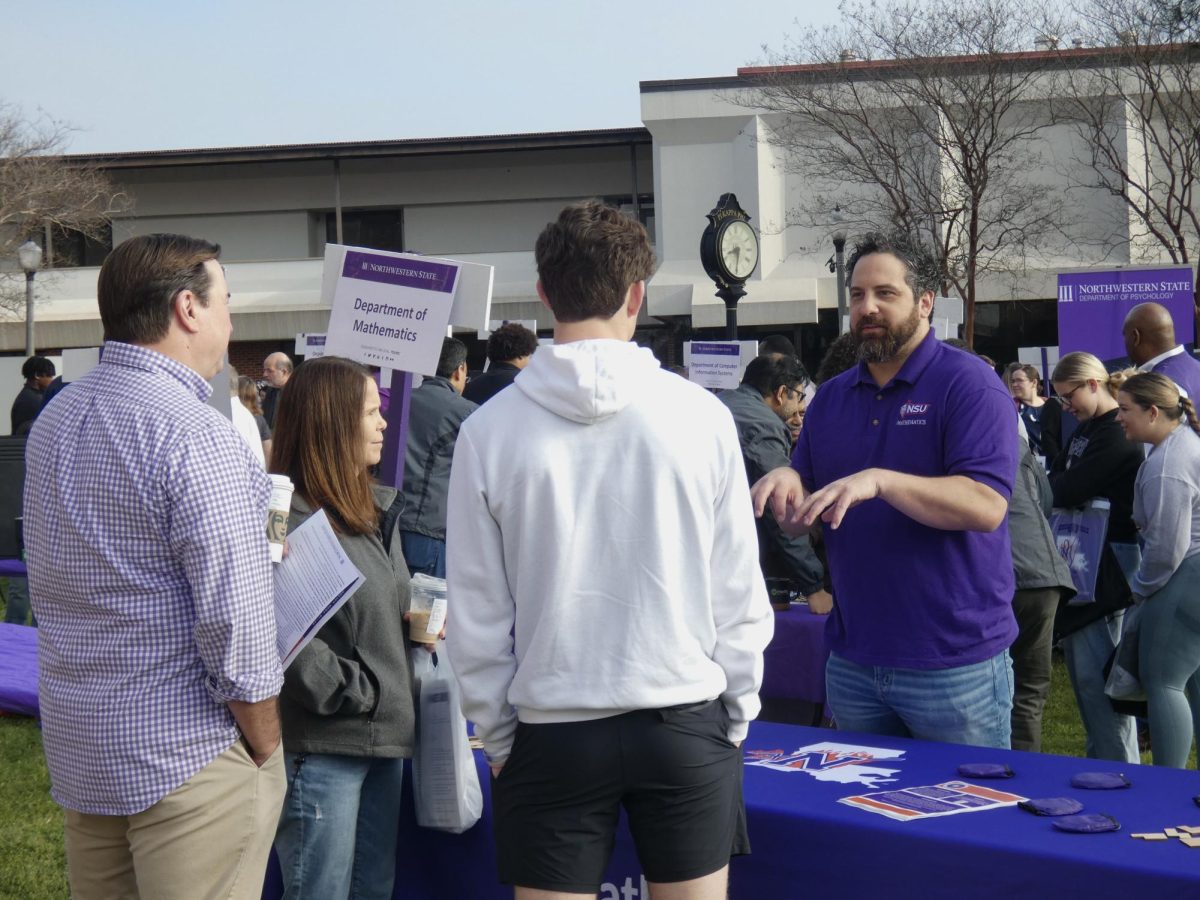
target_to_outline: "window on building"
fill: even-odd
[[[55,268],[66,268],[100,266],[113,248],[112,228],[110,223],[106,223],[97,235],[89,236],[77,230],[53,226],[50,235],[50,265]]]
[[[633,195],[613,195],[604,197],[603,202],[632,217],[636,217],[641,224],[646,228],[652,241],[654,240],[655,215],[653,194],[639,194],[635,205]]]
[[[343,235],[341,243],[348,245],[388,251],[401,252],[405,250],[403,238],[403,209],[344,210],[342,214]],[[337,243],[337,229],[335,212],[325,212],[325,243]]]

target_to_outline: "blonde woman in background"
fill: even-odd
[[[262,446],[266,465],[270,466],[271,431],[266,422],[261,405],[256,383],[252,378],[245,376],[239,376],[237,384],[238,388],[237,395],[244,407],[253,415]]]
[[[1161,373],[1134,374],[1120,385],[1118,419],[1130,441],[1149,443],[1152,447],[1137,476],[1133,513],[1143,544],[1141,563],[1131,585],[1136,600],[1145,604],[1141,611],[1139,638],[1139,676],[1147,695],[1153,759],[1155,765],[1185,768],[1194,735],[1200,734],[1200,424],[1192,402],[1182,396],[1176,384]]]
[[[1110,502],[1107,543],[1127,582],[1136,573],[1140,557],[1132,514],[1134,485],[1143,457],[1142,446],[1127,439],[1117,417],[1116,388],[1102,362],[1091,353],[1075,352],[1062,357],[1050,378],[1061,403],[1080,423],[1066,446],[1054,460],[1049,475],[1054,507],[1078,507],[1099,497]],[[1106,578],[1103,563],[1097,579],[1097,595],[1093,603],[1059,608],[1054,630],[1061,639],[1066,665],[1086,732],[1087,756],[1133,763],[1139,762],[1134,718],[1115,712],[1105,693],[1104,668],[1121,635],[1128,591],[1115,588],[1113,579]]]

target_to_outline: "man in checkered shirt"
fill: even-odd
[[[129,239],[110,254],[100,272],[97,296],[106,339],[100,365],[60,393],[36,421],[29,438],[24,508],[31,599],[39,624],[40,702],[44,744],[54,797],[66,810],[66,852],[73,898],[258,898],[285,787],[276,698],[283,680],[276,644],[271,564],[265,533],[269,480],[231,423],[206,404],[210,379],[220,371],[232,330],[227,286],[215,244],[174,234]]]

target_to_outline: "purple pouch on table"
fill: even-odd
[[[1062,831],[1072,833],[1098,833],[1120,830],[1120,823],[1114,818],[1104,814],[1084,814],[1056,818],[1052,823],[1055,828]]]
[[[1077,788],[1096,790],[1119,789],[1131,787],[1131,783],[1122,773],[1102,772],[1085,772],[1072,776],[1071,785]]]
[[[1036,815],[1053,817],[1069,815],[1080,812],[1084,808],[1082,803],[1072,798],[1044,798],[1024,800],[1018,803],[1019,807]]]
[[[958,774],[964,777],[992,779],[1007,778],[1013,777],[1014,773],[1008,765],[992,763],[961,764],[957,770]]]

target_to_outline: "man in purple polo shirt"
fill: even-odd
[[[827,698],[840,728],[849,730],[996,747],[1009,747],[1013,680],[1007,649],[1018,632],[1011,605],[1014,587],[1006,513],[1017,465],[1016,422],[1011,400],[994,372],[977,358],[937,341],[929,326],[939,271],[927,251],[903,238],[865,235],[849,260],[851,325],[860,363],[822,386],[810,406],[790,467],[776,468],[754,486],[755,513],[761,514],[768,504],[785,529],[801,532],[822,521],[837,604],[828,624]]]
[[[1184,346],[1176,343],[1174,322],[1168,309],[1158,303],[1149,302],[1135,305],[1127,314],[1122,330],[1126,350],[1133,364],[1142,372],[1158,372],[1172,379],[1187,396],[1195,402],[1200,398],[1200,362],[1188,353]]]

